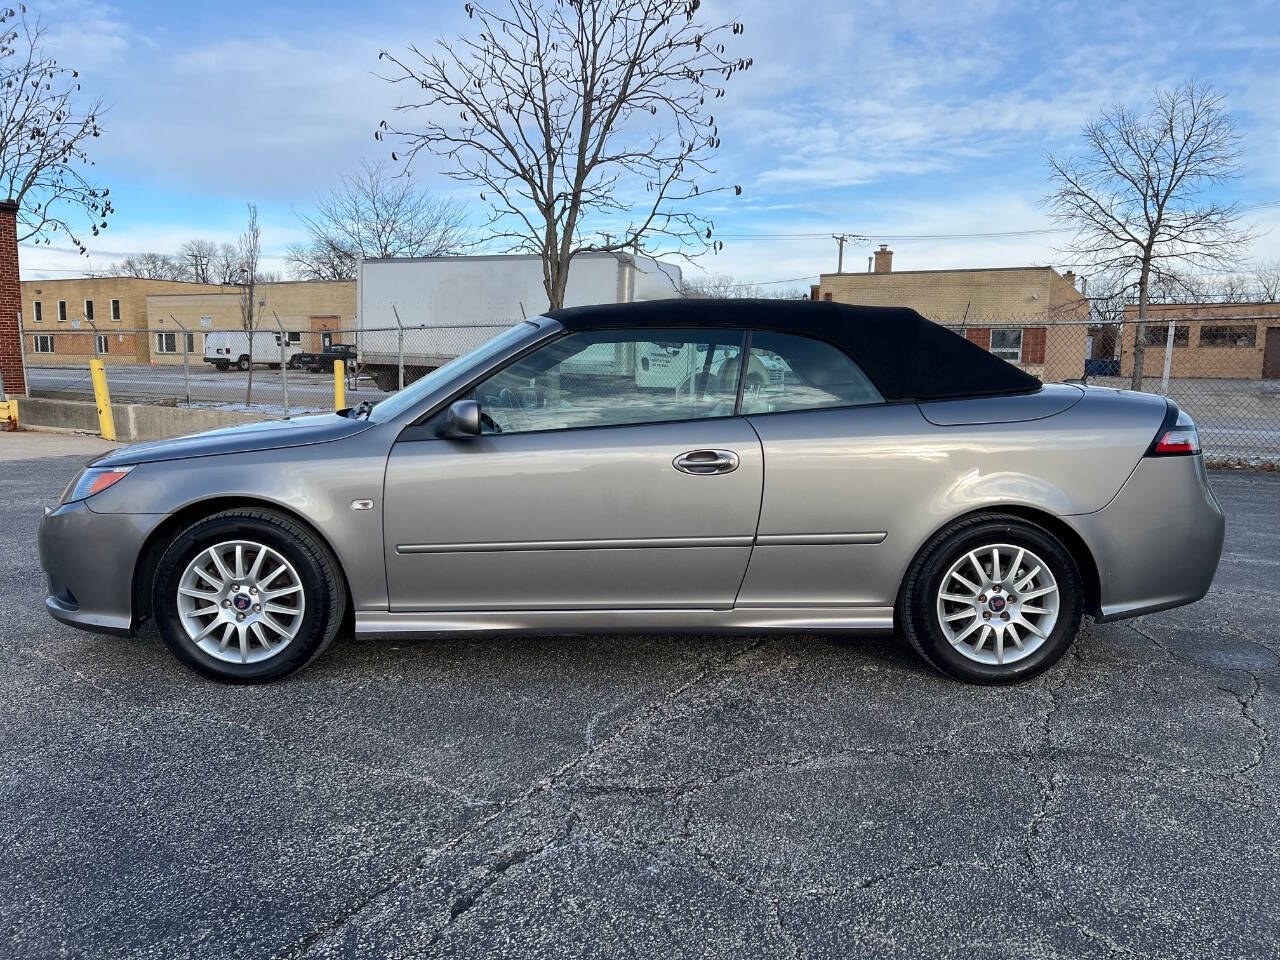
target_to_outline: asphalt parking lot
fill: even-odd
[[[43,504],[56,498],[80,458],[6,459],[0,441],[0,956],[9,957],[891,957],[1275,957],[1280,939],[1280,617],[1280,474],[1215,473],[1214,486],[1229,515],[1228,545],[1213,593],[1201,604],[1129,623],[1087,626],[1071,655],[1045,677],[1015,688],[969,688],[933,675],[890,639],[810,637],[568,637],[402,642],[340,640],[315,667],[279,686],[234,689],[203,681],[179,667],[152,634],[124,641],[79,634],[45,618],[33,532]]]

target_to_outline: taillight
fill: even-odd
[[[1172,401],[1168,401],[1168,411],[1148,451],[1146,456],[1187,456],[1202,453],[1197,430],[1191,417],[1176,406]]]

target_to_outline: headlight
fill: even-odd
[[[117,483],[135,467],[131,465],[105,468],[85,468],[63,493],[62,502],[67,503],[83,500],[108,488]]]

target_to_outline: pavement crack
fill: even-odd
[[[101,693],[115,695],[119,692],[115,689],[105,686],[92,677],[85,674],[80,671],[66,665],[56,658],[37,649],[30,649],[28,652],[37,659],[49,664],[78,682],[82,683]]]
[[[1036,854],[1036,843],[1042,837],[1041,827],[1056,799],[1058,790],[1064,778],[1060,772],[1051,770],[1045,779],[1038,800],[1027,825],[1023,848],[1024,856],[1033,879],[1049,900],[1083,936],[1107,949],[1109,956],[1142,957],[1140,953],[1117,942],[1092,926],[1070,906],[1069,899],[1052,888]]]
[[[1234,689],[1218,685],[1216,689],[1233,697],[1239,704],[1241,715],[1256,732],[1256,744],[1250,761],[1232,772],[1232,778],[1246,789],[1256,806],[1258,786],[1250,775],[1264,763],[1271,746],[1271,736],[1269,730],[1255,710],[1255,706],[1262,689],[1262,684],[1256,672],[1243,667],[1224,666],[1218,669],[1242,676],[1248,679],[1249,690],[1243,694]],[[1147,640],[1171,660],[1203,670],[1204,665],[1177,653],[1153,634],[1144,628],[1144,618],[1140,618],[1127,624],[1133,631]]]
[[[331,919],[310,934],[274,954],[274,960],[293,960],[304,955],[322,940],[336,933],[358,915],[404,885],[413,882],[438,858],[456,850],[472,835],[509,813],[527,804],[536,797],[553,792],[564,778],[589,761],[603,749],[623,739],[648,720],[661,715],[672,704],[716,673],[729,670],[763,644],[765,638],[757,637],[725,658],[704,659],[692,676],[638,710],[609,736],[595,743],[531,785],[510,800],[499,802],[496,809],[465,827],[439,847],[403,865],[367,895],[337,911]]]

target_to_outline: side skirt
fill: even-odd
[[[555,633],[672,632],[773,631],[837,631],[882,632],[894,629],[893,607],[786,607],[715,610],[575,610],[467,612],[355,612],[355,633],[362,637],[483,633],[490,632]]]

